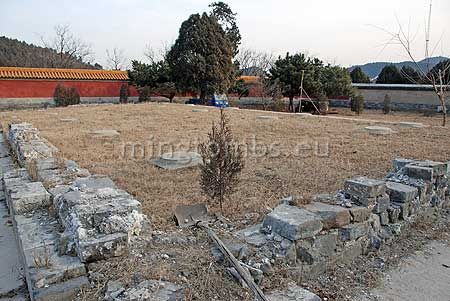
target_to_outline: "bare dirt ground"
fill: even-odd
[[[269,146],[276,142],[281,155],[275,158],[276,152],[270,152],[271,156],[249,156],[246,160],[246,166],[241,177],[242,181],[223,213],[233,220],[249,219],[253,222],[260,218],[283,197],[292,195],[307,196],[312,194],[333,192],[341,188],[345,179],[359,174],[381,179],[392,168],[392,158],[401,157],[436,160],[448,160],[450,156],[450,131],[446,128],[439,127],[441,120],[438,116],[429,118],[417,113],[395,113],[391,115],[383,115],[371,110],[357,118],[399,121],[420,121],[430,127],[420,129],[389,125],[396,133],[383,136],[369,134],[361,129],[373,123],[333,119],[301,117],[294,115],[242,110],[229,110],[228,114],[233,132],[240,142],[246,141],[251,155],[254,135],[258,144]],[[1,124],[6,128],[10,121],[28,121],[41,130],[41,134],[60,149],[64,157],[74,160],[92,172],[109,175],[120,187],[130,192],[142,202],[144,211],[151,219],[155,229],[165,229],[173,227],[172,213],[176,205],[183,203],[196,203],[206,200],[200,189],[197,169],[174,171],[160,170],[149,163],[151,152],[148,147],[145,157],[132,158],[129,150],[122,157],[122,146],[124,142],[148,144],[151,140],[154,145],[154,154],[158,153],[159,144],[200,141],[205,139],[212,122],[218,118],[218,109],[209,107],[207,112],[192,112],[195,107],[177,104],[144,104],[81,106],[43,110],[0,112]],[[91,134],[93,130],[116,130],[121,134],[117,137],[100,139]],[[277,120],[260,120],[255,117],[261,115],[275,115]],[[263,150],[259,145],[257,152]],[[162,148],[168,150],[167,145]]]

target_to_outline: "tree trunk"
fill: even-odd
[[[442,107],[443,115],[443,125],[441,126],[445,127],[447,122],[447,110],[445,101],[445,97],[444,94],[441,94],[440,97]]]
[[[294,107],[293,98],[294,98],[293,96],[289,96],[289,105],[288,109],[290,112],[294,112]]]
[[[205,104],[206,96],[206,92],[205,90],[201,90],[200,93],[200,100],[201,104]]]

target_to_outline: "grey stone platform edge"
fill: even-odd
[[[20,258],[24,268],[24,274],[31,300],[70,300],[75,298],[81,288],[90,284],[86,275],[85,263],[127,254],[130,240],[141,231],[144,226],[150,224],[141,210],[141,204],[126,192],[117,188],[111,179],[103,176],[92,175],[86,170],[79,167],[75,162],[58,157],[56,148],[39,135],[39,131],[30,124],[21,123],[9,125],[8,141],[21,168],[10,168],[2,174],[1,183],[5,190],[5,198],[12,220]]]
[[[251,226],[236,233],[234,244],[240,247],[236,254],[246,263],[261,272],[255,273],[255,280],[261,280],[262,275],[271,273],[273,264],[282,264],[301,268],[304,279],[313,279],[335,265],[350,262],[358,256],[368,254],[379,249],[384,243],[392,241],[403,231],[409,231],[409,225],[419,216],[426,217],[450,208],[449,183],[449,163],[403,159],[395,159],[393,170],[383,180],[369,179],[365,177],[356,177],[346,181],[342,190],[330,195],[316,195],[312,203],[302,206],[296,206],[292,198],[283,199],[264,219],[261,224]]]

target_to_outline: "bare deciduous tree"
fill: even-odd
[[[106,49],[108,68],[114,70],[122,70],[127,68],[126,63],[126,58],[125,58],[123,49],[114,48],[110,51]]]
[[[75,37],[70,30],[70,26],[66,24],[67,25],[58,25],[54,27],[55,34],[54,38],[49,41],[42,36],[41,39],[45,47],[53,49],[57,54],[57,56],[48,57],[51,61],[50,63],[53,67],[64,68],[69,68],[73,67],[74,62],[77,61],[89,63],[91,60],[92,53],[91,46],[80,39]]]
[[[398,30],[394,32],[381,28],[380,29],[387,33],[390,38],[386,45],[400,45],[412,62],[413,62],[420,77],[420,81],[407,74],[401,73],[406,78],[413,84],[428,84],[433,86],[433,90],[439,99],[442,108],[443,118],[442,126],[446,126],[447,122],[447,107],[446,102],[450,85],[450,78],[448,74],[450,71],[450,63],[444,65],[442,69],[437,70],[437,72],[430,72],[430,65],[425,69],[419,65],[418,60],[413,54],[412,43],[414,38],[410,34],[410,29],[406,31],[404,27],[401,23],[397,17]],[[440,42],[438,42],[434,48],[435,50]],[[434,49],[429,55],[433,55]],[[450,55],[446,56],[450,58]],[[425,58],[429,60],[429,57]]]
[[[144,55],[150,62],[151,63],[156,63],[163,60],[165,61],[168,53],[172,47],[173,43],[165,42],[163,45],[163,47],[156,50],[149,44],[146,45],[144,49]]]
[[[243,75],[252,76],[264,76],[272,66],[276,59],[276,56],[272,53],[259,52],[251,49],[242,48],[235,59],[239,62],[240,68],[243,72],[242,76]]]

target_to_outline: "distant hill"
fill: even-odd
[[[0,67],[23,67],[46,68],[55,68],[60,66],[55,65],[57,54],[55,50],[38,46],[14,39],[2,36],[0,38]],[[92,65],[84,62],[78,59],[71,59],[67,68],[86,69],[103,69],[99,64]]]
[[[376,78],[380,73],[381,71],[386,65],[393,64],[399,68],[401,68],[406,65],[411,67],[417,70],[417,66],[413,62],[409,61],[403,61],[405,62],[394,63],[384,62],[380,62],[368,63],[364,65],[359,65],[364,73],[365,73],[372,79]],[[428,70],[428,71],[432,68],[437,64],[443,60],[445,60],[448,58],[439,56],[440,57],[432,57],[427,60],[423,60],[417,63],[421,70]],[[354,69],[354,68],[358,66],[351,66],[350,71]]]

